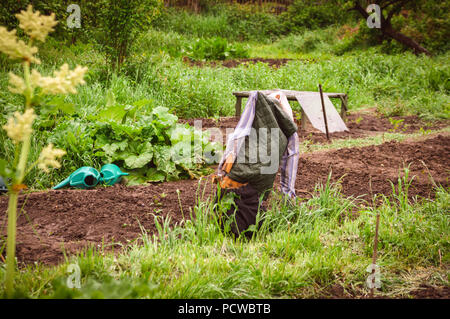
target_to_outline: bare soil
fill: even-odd
[[[450,287],[446,286],[442,287],[437,287],[425,284],[422,284],[419,289],[412,291],[411,294],[414,298],[419,299],[449,299],[450,297]]]
[[[220,66],[228,68],[234,68],[240,65],[244,65],[260,63],[264,63],[271,67],[275,68],[279,68],[287,63],[293,59],[288,59],[284,58],[280,59],[260,58],[250,58],[236,59],[232,59],[221,61],[199,61],[193,60],[188,57],[183,57],[183,62],[191,66],[200,67],[208,66],[213,67],[220,67]],[[313,62],[313,60],[304,60],[306,61]]]
[[[408,192],[411,198],[418,196],[429,198],[433,196],[433,183],[447,187],[449,184],[450,150],[450,135],[439,135],[424,141],[402,142],[391,141],[377,146],[370,146],[358,148],[345,148],[337,150],[310,153],[300,157],[296,185],[296,190],[299,196],[309,197],[311,191],[318,182],[325,184],[329,173],[332,172],[332,182],[340,181],[343,194],[369,200],[376,194],[390,195],[392,191],[391,181],[397,187],[399,176],[404,176],[403,168],[409,167],[409,178],[415,177]]]
[[[438,287],[426,284],[423,284],[418,288],[408,293],[409,297],[405,296],[404,298],[425,299],[450,299],[450,288],[447,286]],[[360,296],[354,292],[352,287],[348,287],[348,290],[344,289],[344,287],[339,285],[334,285],[324,290],[320,295],[319,298],[336,299],[352,299],[356,298],[367,299],[374,298],[372,299],[391,299],[379,295],[375,291],[373,298],[369,295]]]

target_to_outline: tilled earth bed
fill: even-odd
[[[376,113],[376,109],[368,109],[364,112],[352,113],[348,115],[346,122],[347,127],[350,131],[331,133],[330,137],[331,140],[354,138],[363,138],[387,132],[394,133],[413,133],[421,130],[425,133],[429,130],[434,130],[449,126],[449,121],[440,121],[428,122],[421,120],[416,116],[397,116],[388,118]],[[180,119],[180,123],[188,123],[193,126],[196,121],[200,121],[197,125],[201,124],[202,129],[206,130],[210,129],[213,136],[214,129],[218,128],[223,136],[222,141],[225,144],[227,134],[233,130],[239,121],[239,117],[223,117],[217,120],[211,119]],[[306,126],[304,130],[300,130],[300,121],[296,121],[299,129],[298,132],[300,141],[308,141],[313,144],[322,143],[327,142],[326,135],[312,127],[312,125],[307,121]]]
[[[197,61],[185,56],[182,61],[192,67],[203,67],[207,66],[212,67],[218,67],[235,68],[240,65],[244,65],[260,63],[266,63],[269,67],[278,68],[288,63],[292,59],[280,58],[282,59],[259,58],[250,58],[234,59],[230,59],[222,61]],[[301,60],[307,62],[316,62],[312,59],[308,60],[306,59]]]
[[[150,235],[156,231],[154,216],[170,216],[172,225],[189,217],[189,212],[204,191],[206,198],[212,194],[214,187],[207,176],[202,181],[188,180],[127,187],[122,185],[116,185],[112,187],[100,187],[90,190],[78,190],[74,189],[52,190],[22,194],[19,199],[20,212],[17,224],[17,258],[22,263],[41,262],[47,264],[57,264],[63,260],[63,251],[70,255],[88,246],[103,247],[109,251],[113,247],[117,250],[140,237],[143,227]],[[415,176],[410,189],[410,196],[433,197],[433,183],[448,187],[450,160],[450,134],[442,134],[419,141],[390,142],[375,146],[348,148],[302,154],[299,163],[296,185],[297,194],[304,198],[310,197],[317,183],[325,183],[329,172],[332,171],[332,181],[341,180],[342,193],[347,196],[359,197],[368,200],[375,194],[391,195],[392,191],[390,181],[396,184],[399,173],[403,167],[410,165],[410,177]],[[6,224],[7,196],[0,196],[0,211],[5,212],[0,218],[0,234],[5,240],[6,232]],[[220,121],[229,128],[238,121],[234,117]],[[358,121],[357,126],[370,121],[370,119]],[[372,125],[377,129],[378,122]]]

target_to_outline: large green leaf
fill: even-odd
[[[129,143],[125,140],[121,141],[123,142],[117,142],[109,144],[105,144],[102,148],[105,152],[105,155],[111,157],[115,156],[114,155],[118,150],[123,151],[125,150],[128,144]]]
[[[171,159],[171,148],[168,146],[155,146],[154,157],[154,161],[157,167],[160,171],[162,171],[167,174],[171,174],[175,172],[176,168],[175,164]]]
[[[109,121],[122,122],[127,112],[124,105],[114,105],[104,109],[97,114],[97,119],[102,121]]]
[[[56,96],[46,103],[42,104],[41,109],[41,114],[43,115],[54,114],[60,111],[66,114],[72,115],[76,112],[76,108],[74,104],[73,103],[65,102],[65,97],[63,96]]]
[[[153,155],[151,152],[147,152],[139,155],[131,155],[126,158],[125,159],[125,163],[128,168],[132,169],[137,168],[141,168],[143,167],[151,161],[153,157]]]
[[[192,155],[193,149],[192,145],[190,141],[188,142],[182,141],[172,146],[171,151],[171,159],[174,163],[179,164],[189,164],[193,162]]]
[[[148,101],[142,100],[131,106],[112,105],[99,114],[103,117],[93,125],[93,129],[91,135],[95,142],[96,151],[94,155],[99,157],[104,161],[112,162],[123,161],[123,165],[127,168],[131,175],[131,184],[136,184],[146,181],[158,182],[166,180],[175,180],[188,177],[197,178],[206,174],[210,171],[205,168],[205,158],[202,151],[206,149],[213,154],[217,146],[209,141],[209,135],[186,124],[178,124],[176,116],[170,113],[168,108],[162,107],[157,107],[153,109],[150,115],[141,115],[131,119],[128,115],[133,115],[135,110],[146,105]],[[193,144],[198,147],[197,153],[192,151]],[[127,118],[121,117],[127,112]],[[195,136],[197,143],[193,143]]]
[[[170,139],[173,145],[182,141],[191,142],[193,133],[192,129],[187,128],[183,125],[177,124],[170,132]]]
[[[177,122],[178,118],[177,116],[170,113],[169,114],[169,109],[165,107],[160,106],[153,109],[152,113],[157,119],[156,123],[165,127],[174,125]]]
[[[151,182],[161,182],[165,180],[166,176],[163,172],[155,168],[150,168],[147,173],[146,176],[147,176],[147,180]]]

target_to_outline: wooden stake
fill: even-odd
[[[377,254],[378,237],[379,223],[380,219],[380,215],[379,213],[377,214],[376,223],[375,236],[374,243],[374,247],[372,264],[374,265],[376,264]],[[374,292],[375,276],[373,276],[372,282],[373,284],[371,290],[371,298],[373,298]],[[375,266],[372,270],[372,276],[375,272]]]
[[[324,117],[324,120],[326,132],[327,140],[330,140],[329,135],[329,133],[327,119],[325,107],[324,101],[322,88],[321,84],[319,84],[320,98],[321,96],[322,109]]]
[[[241,113],[242,97],[238,96],[236,96],[235,112],[235,116],[240,117]]]
[[[301,109],[301,126],[300,124],[301,131],[306,131],[306,114],[303,109],[302,107]]]

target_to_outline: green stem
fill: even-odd
[[[30,64],[28,61],[24,61],[26,62],[23,62],[24,74],[24,79],[26,87],[26,89],[24,93],[26,101],[26,109],[27,109],[31,106],[31,102],[33,93],[33,91],[30,78]]]
[[[22,183],[25,176],[27,162],[31,144],[31,136],[27,136],[29,137],[23,142],[21,151],[19,161],[17,168],[16,179],[14,184],[20,184]]]
[[[15,264],[15,260],[16,226],[16,216],[17,210],[18,192],[14,190],[11,190],[9,195],[8,214],[8,226],[7,233],[8,231],[7,242],[7,250],[6,263],[7,263],[5,284],[6,292],[9,299],[13,296],[14,286],[13,287],[14,280]]]
[[[7,296],[11,298],[13,294],[14,288],[13,286],[15,269],[15,258],[16,236],[17,203],[18,199],[18,191],[14,187],[22,183],[25,176],[25,170],[29,152],[31,143],[31,136],[27,136],[29,137],[23,142],[16,174],[9,196],[8,213],[7,245],[7,253],[6,260],[7,264],[6,275],[6,279],[5,283]]]
[[[12,186],[9,193],[8,214],[7,243],[7,252],[6,261],[7,265],[5,283],[6,293],[9,298],[13,297],[14,287],[15,263],[16,237],[17,206],[19,190],[17,186],[23,183],[26,173],[26,166],[31,144],[31,133],[23,142],[20,152],[19,159],[16,169],[16,173],[13,180]],[[24,78],[27,89],[24,93],[26,100],[25,108],[27,109],[31,107],[31,103],[33,92],[30,79],[30,62],[23,62],[24,72]],[[17,163],[17,151],[16,151],[14,163]]]
[[[19,144],[16,144],[15,147],[15,153],[14,158],[13,167],[16,167],[17,166],[17,162],[19,158],[19,153],[20,155],[19,151],[20,149]]]

